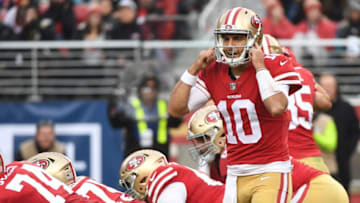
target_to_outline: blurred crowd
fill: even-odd
[[[174,1],[172,0],[0,0],[0,40],[92,40],[115,39],[132,39],[155,40],[186,39],[190,37],[188,33],[183,31],[186,24],[185,20],[178,17],[194,12],[198,12],[208,0],[197,1],[181,0]]]
[[[360,56],[360,47],[353,42],[360,36],[360,0],[346,0],[342,1],[330,0],[263,0],[267,9],[267,16],[263,19],[264,29],[264,33],[269,34],[279,39],[303,39],[310,40],[323,39],[346,38],[349,40],[349,44],[346,48],[346,57],[353,58]],[[315,58],[327,53],[313,47],[300,50],[293,50],[299,58],[304,57],[308,57]],[[326,47],[327,51],[332,48]]]

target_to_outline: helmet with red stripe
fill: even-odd
[[[209,105],[211,106],[206,106],[196,111],[192,116],[189,121],[188,126],[188,131],[187,140],[191,140],[194,146],[189,148],[189,151],[193,159],[199,158],[204,161],[208,161],[209,155],[214,155],[223,151],[225,147],[226,138],[225,137],[223,126],[219,111],[215,105]]]
[[[228,10],[219,18],[214,34],[215,34],[215,50],[217,61],[223,63],[227,64],[231,67],[236,67],[242,64],[249,62],[249,56],[248,51],[253,47],[256,42],[261,45],[263,33],[262,23],[260,17],[253,11],[249,9],[240,7],[236,7]],[[246,40],[244,44],[240,46],[224,46],[224,35],[244,35]]]
[[[71,161],[69,158],[62,154],[57,152],[44,152],[36,155],[28,159],[27,161],[35,164],[39,166],[45,170],[51,175],[54,177],[67,185],[70,185],[76,182],[76,173],[74,169]]]
[[[140,150],[133,153],[126,157],[122,164],[120,170],[120,174],[119,185],[124,188],[126,193],[130,195],[134,198],[140,200],[145,200],[147,196],[148,192],[146,187],[149,181],[151,175],[153,171],[157,169],[159,166],[164,165],[168,163],[165,155],[158,151],[149,149]]]
[[[272,36],[268,34],[264,34],[263,38],[262,47],[264,54],[282,54],[288,57],[291,61],[294,67],[297,66],[301,66],[303,65],[299,64],[297,60],[295,55],[289,48],[281,46],[280,42],[275,38]]]

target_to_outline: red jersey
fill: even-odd
[[[298,159],[315,156],[321,156],[321,153],[314,140],[313,135],[312,126],[313,108],[313,104],[315,96],[315,83],[313,74],[308,70],[302,67],[298,66],[294,68],[300,75],[302,84],[302,88],[294,94],[289,97],[288,109],[289,109],[291,115],[291,119],[289,127],[289,135],[288,142],[290,155],[295,158]]]
[[[189,203],[206,203],[210,202],[215,203],[222,203],[223,198],[225,189],[225,185],[220,182],[210,179],[206,174],[175,163],[170,163],[167,165],[158,167],[155,171],[151,174],[149,182],[147,186],[148,190],[148,199],[149,203],[156,203],[160,195],[165,188],[171,183],[180,182],[184,184],[186,188],[186,195],[187,193],[186,202]]]
[[[292,175],[293,194],[296,194],[297,190],[302,186],[306,184],[309,185],[310,181],[316,177],[323,174],[327,174],[326,173],[308,166],[301,162],[295,159],[291,159],[291,162],[293,166]]]
[[[215,160],[211,162],[210,163],[210,178],[221,182],[225,184],[227,173],[227,166],[226,168],[227,163],[226,158],[227,160],[227,153],[225,149],[224,152],[220,155],[215,155],[220,157],[216,158],[215,159]]]
[[[47,203],[82,202],[88,202],[90,201],[76,194],[67,186],[53,177],[36,165],[22,162],[13,162],[6,166],[6,170],[4,175],[0,180],[0,202],[14,203],[25,202]]]
[[[274,117],[267,111],[261,98],[256,77],[256,71],[252,64],[242,73],[238,79],[233,80],[229,74],[229,66],[224,64],[215,62],[208,67],[200,72],[196,87],[212,98],[221,113],[223,124],[227,138],[228,165],[249,164],[266,164],[278,161],[285,161],[289,160],[289,155],[287,142],[289,119],[288,113],[284,113],[280,116]],[[299,79],[298,75],[287,57],[280,55],[265,55],[265,65],[277,84],[290,86],[289,93],[292,94],[301,87],[301,83]]]
[[[92,200],[95,200],[99,202],[108,203],[114,202],[121,203],[142,203],[142,201],[139,201],[132,198],[128,195],[98,182],[88,177],[83,176],[78,178],[76,182],[72,187],[73,191]]]

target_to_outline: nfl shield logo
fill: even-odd
[[[230,83],[229,86],[230,86],[230,90],[235,90],[236,88],[236,83]]]

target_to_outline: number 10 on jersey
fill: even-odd
[[[260,125],[256,111],[254,103],[247,99],[243,99],[239,100],[235,100],[231,105],[231,113],[235,122],[235,133],[233,129],[233,124],[232,124],[230,115],[227,109],[227,100],[221,100],[217,106],[223,117],[226,124],[227,134],[227,140],[229,144],[237,144],[238,140],[244,144],[250,144],[257,143],[261,139],[262,135]],[[244,130],[244,124],[249,122],[251,130],[251,134],[246,134]],[[241,115],[241,110],[245,110],[247,115]],[[247,119],[245,122],[243,119]]]

